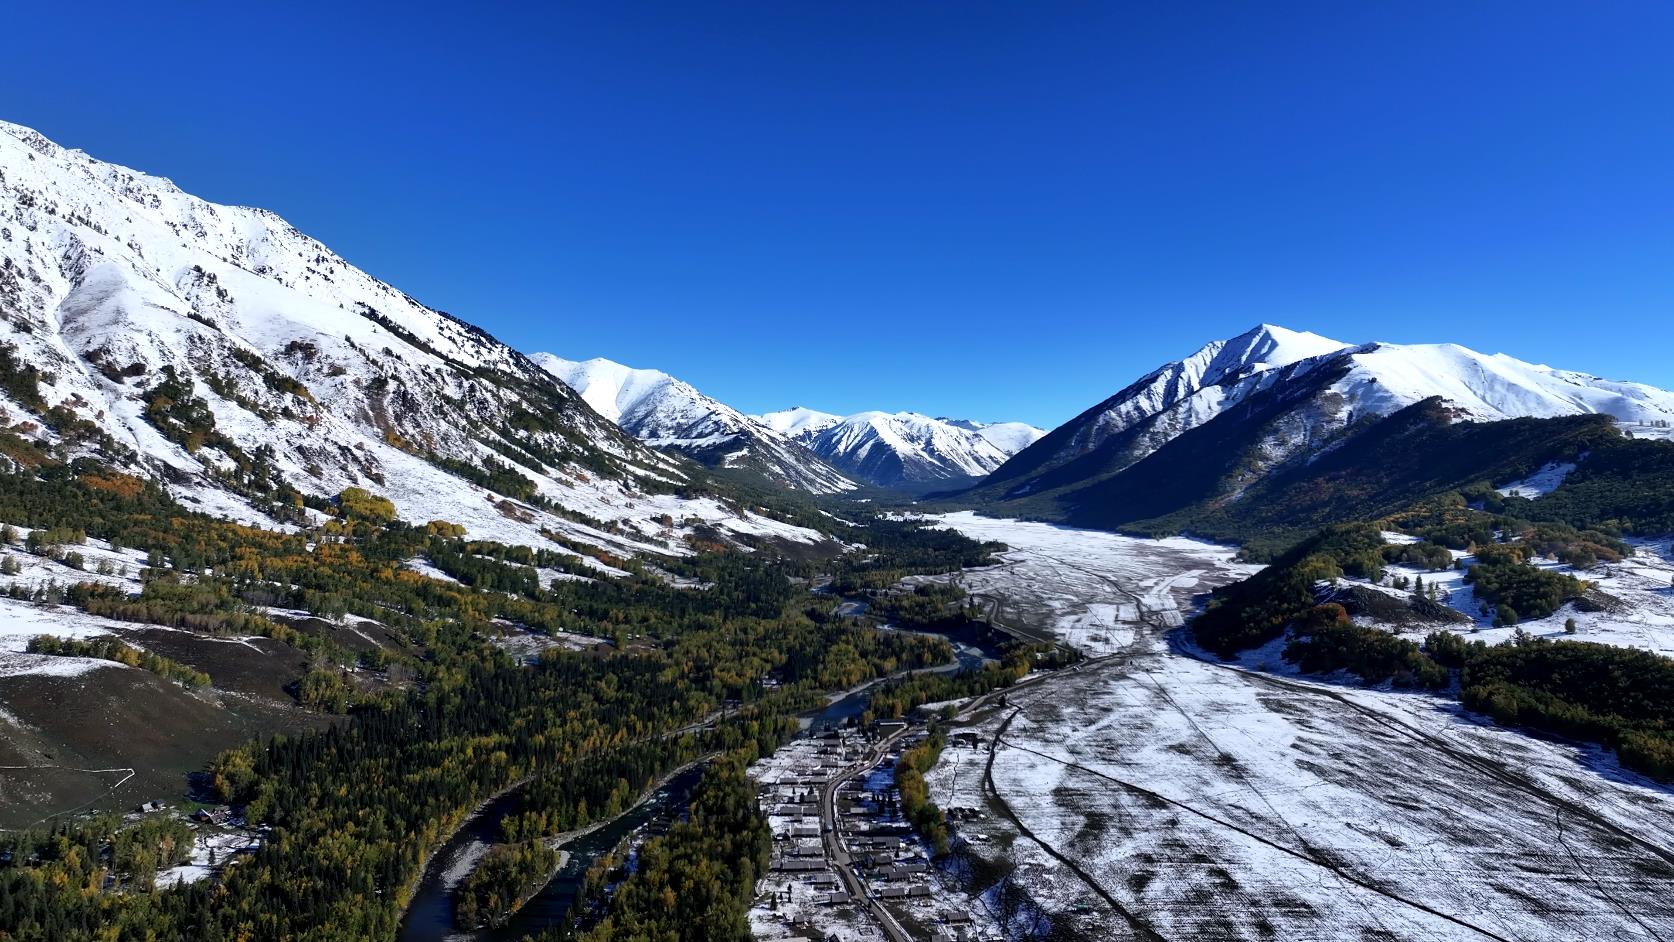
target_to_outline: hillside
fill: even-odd
[[[1188,358],[1155,371],[1025,449],[969,491],[940,496],[951,503],[973,502],[996,513],[1147,532],[1193,532],[1242,541],[1256,536],[1275,545],[1332,520],[1376,516],[1427,495],[1479,480],[1507,481],[1553,460],[1571,460],[1589,445],[1617,437],[1612,429],[1656,428],[1674,414],[1674,392],[1527,364],[1502,355],[1485,356],[1454,345],[1366,345],[1357,347],[1264,325],[1232,340],[1213,342]]]
[[[299,518],[345,488],[359,485],[393,500],[404,518],[460,522],[471,534],[551,548],[570,542],[624,552],[681,552],[691,525],[807,540],[814,535],[746,513],[704,492],[698,468],[640,445],[526,357],[464,321],[432,309],[370,276],[266,210],[212,204],[183,192],[171,182],[60,147],[25,127],[0,123],[0,372],[8,454],[14,465],[30,463],[33,449],[63,447],[163,483],[180,499],[208,511],[266,524]]]

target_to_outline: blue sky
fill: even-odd
[[[575,3],[543,7],[343,4],[221,5],[174,16],[143,4],[27,4],[8,11],[0,78],[0,115],[100,157],[165,175],[206,199],[270,207],[372,273],[521,347],[666,369],[751,412],[798,403],[841,413],[875,407],[1055,425],[1163,361],[1264,320],[1348,340],[1451,341],[1581,370],[1674,387],[1674,59],[1674,5],[1651,3],[779,3]]]

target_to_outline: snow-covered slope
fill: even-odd
[[[1008,456],[1019,452],[1044,436],[1045,430],[1020,422],[983,423],[971,420],[940,418],[938,421],[969,431],[975,432]]]
[[[766,413],[755,418],[786,437],[801,441],[806,441],[842,421],[842,416],[797,406],[789,409]]]
[[[1441,396],[1467,416],[1479,420],[1588,414],[1608,414],[1622,423],[1646,423],[1674,418],[1674,393],[1639,383],[1623,382],[1528,363],[1503,354],[1486,355],[1455,344],[1407,345],[1373,343],[1344,354],[1351,368],[1332,389],[1349,400],[1358,411],[1385,414],[1428,397]]]
[[[1674,417],[1674,394],[1640,384],[1613,381],[1531,364],[1501,354],[1485,355],[1454,344],[1404,345],[1374,343],[1352,346],[1312,334],[1264,324],[1229,340],[1212,342],[1183,360],[1164,365],[1054,431],[997,469],[986,485],[1016,496],[1073,484],[1077,479],[1112,473],[1140,461],[1180,435],[1206,423],[1260,393],[1271,392],[1286,399],[1288,414],[1258,450],[1261,466],[1271,466],[1329,445],[1343,430],[1362,420],[1385,416],[1432,396],[1444,398],[1459,418],[1486,421],[1518,417],[1547,417],[1594,413],[1607,414],[1624,423],[1644,423]]]
[[[546,534],[626,552],[679,549],[681,532],[657,520],[707,520],[722,528],[813,536],[729,508],[714,498],[679,499],[690,468],[627,437],[529,359],[467,323],[432,309],[366,274],[267,210],[208,204],[167,181],[65,149],[26,128],[0,122],[0,344],[6,381],[0,410],[11,431],[103,456],[122,467],[166,482],[177,495],[210,511],[257,521],[278,512],[288,488],[323,497],[355,484],[389,496],[407,520],[449,519],[464,524],[476,536],[548,545]]]
[[[884,486],[983,475],[1004,463],[1009,456],[1039,438],[1045,432],[1022,423],[987,423],[930,417],[912,412],[890,413],[871,411],[843,417],[799,407],[759,416],[760,421],[786,435],[849,476]]]
[[[855,485],[803,447],[767,425],[705,395],[687,383],[657,370],[636,369],[602,358],[573,362],[545,352],[532,355],[532,359],[575,391],[602,416],[613,421],[625,431],[657,449],[676,451],[709,465],[752,468],[774,480],[812,493],[827,494],[853,489]]]
[[[1178,435],[1200,425],[1267,384],[1277,369],[1344,350],[1348,345],[1318,335],[1262,324],[1236,337],[1212,341],[1180,361],[1165,364],[1033,443],[992,474],[995,483],[1041,473],[1104,448],[1121,449],[1120,463],[1136,462]]]

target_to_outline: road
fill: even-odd
[[[865,886],[854,871],[851,858],[841,841],[836,810],[836,795],[843,784],[874,769],[894,745],[907,735],[911,727],[907,727],[872,745],[860,760],[842,770],[827,783],[822,791],[820,812],[823,843],[826,855],[851,897],[865,905],[892,942],[912,942],[912,938],[877,900],[867,894]]]

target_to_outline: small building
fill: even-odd
[[[789,858],[791,859],[782,859],[774,863],[773,870],[781,872],[808,872],[824,870],[825,865],[822,859]]]
[[[231,809],[223,806],[212,809],[208,808],[200,808],[192,815],[193,819],[206,824],[217,826],[225,826],[231,818]]]

